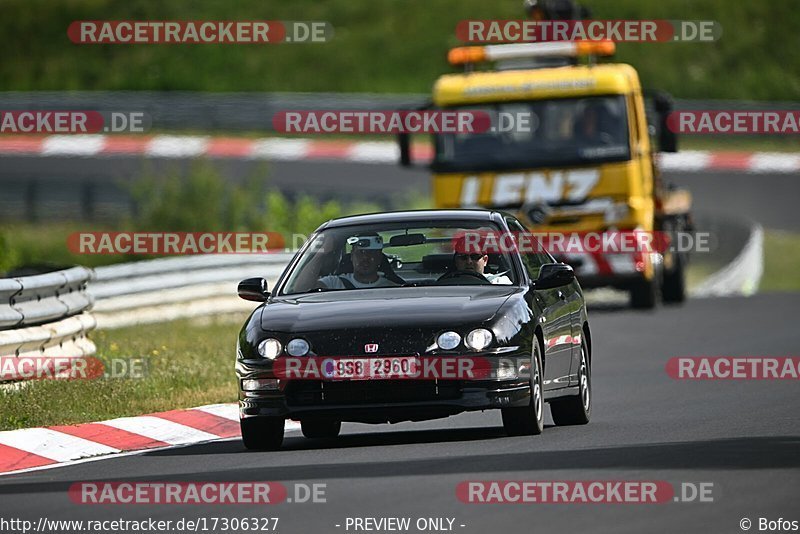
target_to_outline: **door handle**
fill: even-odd
[[[559,298],[560,299],[565,301],[566,300],[566,296],[560,289],[557,293],[557,294]]]

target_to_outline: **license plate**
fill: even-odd
[[[322,363],[321,372],[324,377],[333,380],[373,380],[416,377],[418,361],[415,357],[378,357],[376,358],[328,358]]]

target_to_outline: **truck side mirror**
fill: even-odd
[[[398,143],[400,151],[400,160],[399,162],[401,166],[406,167],[411,166],[410,143],[410,134],[406,133],[398,133]]]
[[[658,137],[659,151],[673,153],[678,151],[676,134],[668,126],[667,121],[669,116],[673,110],[673,101],[671,96],[665,92],[658,92],[654,97],[654,106],[658,116]]]

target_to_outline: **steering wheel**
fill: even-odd
[[[469,285],[476,284],[492,284],[485,277],[484,275],[475,271],[458,270],[454,270],[445,273],[437,279],[436,283],[438,284],[456,278],[473,278]]]

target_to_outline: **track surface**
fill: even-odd
[[[800,296],[774,295],[743,298],[696,300],[681,308],[665,308],[650,314],[624,310],[596,312],[591,316],[594,333],[594,414],[589,426],[560,428],[549,426],[541,437],[505,438],[497,412],[469,414],[431,422],[385,426],[345,425],[344,436],[334,441],[309,441],[292,432],[285,441],[285,450],[275,453],[246,453],[238,441],[214,443],[89,463],[0,479],[0,509],[5,517],[79,519],[124,519],[268,515],[281,517],[280,533],[344,531],[334,526],[349,516],[456,517],[456,531],[480,533],[524,528],[525,532],[703,532],[737,532],[740,518],[800,519],[796,504],[800,481],[800,418],[796,417],[800,391],[796,381],[757,381],[677,382],[667,376],[663,367],[670,357],[681,355],[784,355],[797,353],[800,333],[785,326],[800,304]],[[72,480],[200,481],[268,480],[327,483],[327,504],[282,504],[274,507],[126,506],[84,506],[71,503],[65,492]],[[458,502],[454,489],[461,480],[665,480],[671,482],[713,482],[714,502],[637,505],[471,505]]]

